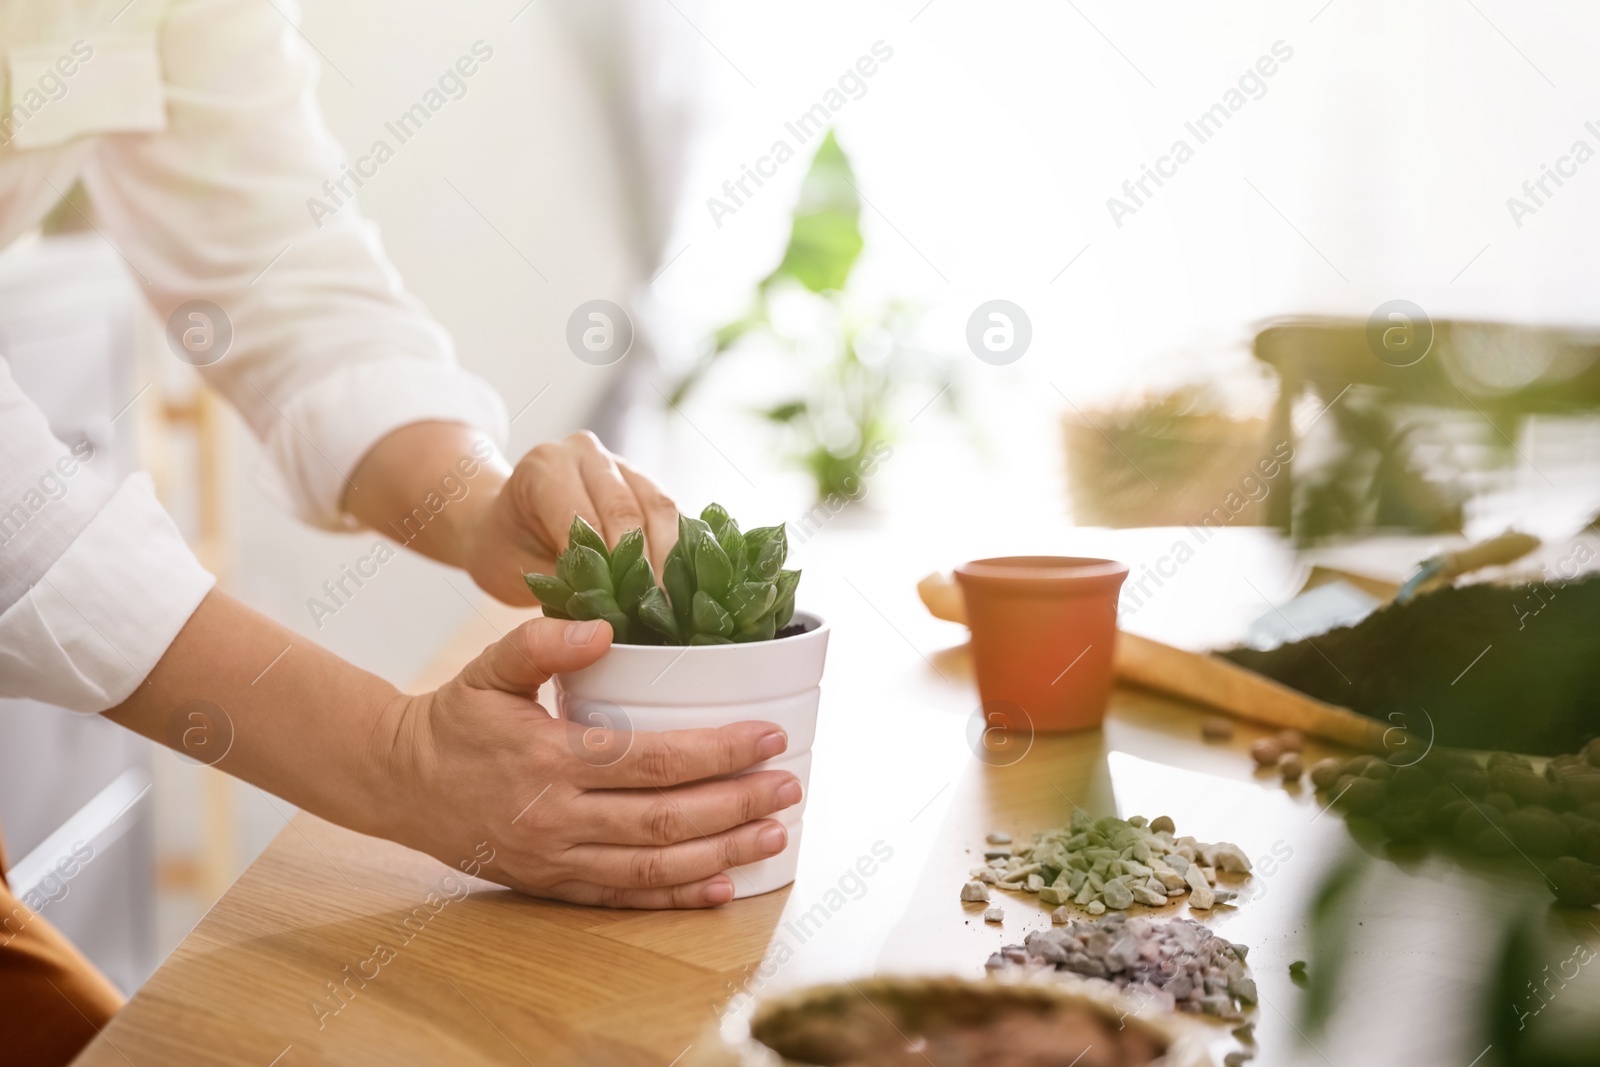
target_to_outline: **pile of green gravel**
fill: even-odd
[[[1540,772],[1528,758],[1507,752],[1492,752],[1484,763],[1467,753],[1435,747],[1414,764],[1396,765],[1372,755],[1323,759],[1311,768],[1311,780],[1326,802],[1349,817],[1371,820],[1387,840],[1404,846],[1429,840],[1452,841],[1486,857],[1519,853],[1537,868],[1560,903],[1581,908],[1600,903],[1600,740],[1578,753],[1554,756]]]

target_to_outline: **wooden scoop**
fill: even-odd
[[[1307,734],[1370,751],[1384,751],[1384,737],[1392,728],[1345,708],[1327,704],[1216,656],[1191,652],[1119,630],[1113,663],[1120,680],[1177,696],[1258,724],[1299,730]],[[949,575],[935,573],[918,582],[918,593],[933,616],[962,624],[967,622],[960,589]]]

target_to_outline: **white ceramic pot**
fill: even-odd
[[[787,751],[742,773],[773,769],[788,770],[799,779],[803,793],[802,802],[772,816],[788,830],[788,844],[780,855],[730,870],[736,897],[753,896],[780,888],[794,881],[801,838],[801,821],[809,793],[809,771],[829,629],[821,618],[798,610],[792,620],[807,627],[805,633],[767,641],[725,645],[695,646],[614,645],[594,666],[555,677],[557,710],[564,719],[587,726],[646,732],[717,727],[740,721],[758,720],[775,723],[787,732]]]

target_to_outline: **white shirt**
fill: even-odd
[[[6,64],[5,104],[0,114],[0,248],[31,230],[79,178],[96,206],[96,228],[127,262],[136,281],[162,320],[192,300],[220,307],[233,334],[227,355],[199,372],[237,407],[265,447],[275,491],[307,522],[334,529],[349,524],[339,506],[349,473],[376,441],[400,426],[427,419],[466,423],[505,439],[505,410],[494,389],[456,365],[449,337],[402,286],[371,224],[349,203],[331,216],[310,206],[330,202],[324,183],[344,176],[344,156],[317,113],[314,57],[293,26],[299,11],[289,0],[9,0],[0,6],[0,45]],[[197,563],[141,474],[114,488],[97,482],[57,440],[0,361],[0,696],[32,698],[92,713],[121,703],[152,668],[214,581]]]

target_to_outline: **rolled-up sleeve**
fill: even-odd
[[[0,360],[0,696],[32,699],[83,712],[99,712],[123,702],[151,671],[215,581],[198,563],[156,498],[148,476],[136,474],[117,487],[107,485],[83,466],[91,456],[84,445],[70,449],[53,436],[43,415],[13,382],[8,364]]]
[[[458,367],[448,335],[404,288],[383,250],[375,227],[349,198],[355,187],[343,153],[321,120],[314,93],[316,60],[295,28],[299,11],[289,3],[254,0],[178,0],[170,5],[156,35],[166,103],[166,130],[104,137],[83,177],[109,236],[133,266],[159,316],[188,320],[184,305],[203,300],[221,311],[216,337],[232,332],[226,355],[199,372],[235,404],[266,448],[268,486],[309,523],[330,528],[349,525],[339,506],[354,467],[379,439],[403,425],[432,420],[470,424],[504,443],[505,409],[493,387]]]

